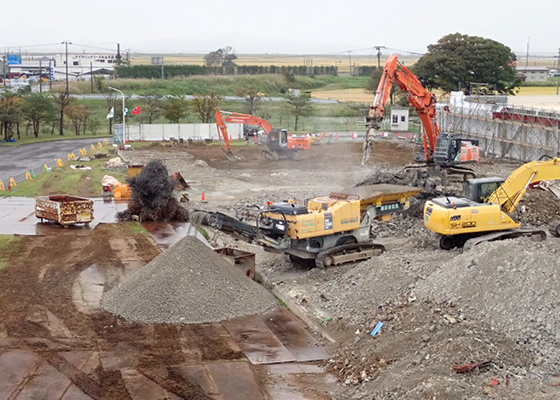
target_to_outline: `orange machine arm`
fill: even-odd
[[[386,63],[376,93],[374,101],[370,108],[366,118],[369,137],[370,129],[379,130],[381,127],[381,122],[383,118],[386,104],[389,99],[391,90],[395,82],[399,85],[401,91],[405,92],[410,103],[416,110],[421,120],[424,127],[424,146],[426,158],[426,162],[433,162],[433,153],[435,149],[436,140],[439,133],[439,128],[436,121],[436,100],[435,95],[431,93],[424,87],[416,76],[405,66],[399,62],[396,55],[391,55]]]
[[[217,111],[215,116],[219,134],[222,136],[225,142],[225,147],[230,151],[230,139],[227,131],[227,127],[226,122],[248,124],[253,125],[257,125],[265,131],[267,135],[273,130],[273,126],[266,120],[255,116],[232,112],[222,111]]]

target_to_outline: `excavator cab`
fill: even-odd
[[[482,178],[470,179],[465,182],[465,197],[469,199],[478,203],[487,203],[489,198],[497,189],[497,188],[503,184],[505,180],[503,178],[495,177],[488,177],[486,178]]]
[[[275,151],[285,149],[288,147],[288,134],[287,130],[283,129],[273,129],[269,134],[268,138],[268,142],[267,142],[269,149]]]

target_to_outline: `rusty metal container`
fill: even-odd
[[[87,226],[94,219],[93,208],[93,201],[89,199],[65,195],[56,196],[40,197],[36,199],[35,208],[35,214],[41,221],[46,220],[58,223],[64,226],[83,223]]]
[[[255,254],[253,253],[237,249],[235,248],[225,247],[223,248],[215,249],[215,252],[222,255],[224,259],[225,259],[233,265],[241,269],[245,275],[254,280],[255,278]]]

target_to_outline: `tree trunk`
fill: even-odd
[[[51,135],[54,135],[55,127],[56,122],[53,119],[51,129]]]
[[[35,137],[37,138],[39,135],[39,129],[40,125],[39,121],[33,121],[33,132]]]
[[[64,135],[63,131],[64,121],[64,111],[62,108],[60,111],[60,124],[59,135]]]
[[[295,118],[295,124],[294,131],[297,131],[298,129],[298,122],[299,116],[296,115]]]
[[[19,121],[16,125],[17,135],[19,141],[21,139],[20,132],[20,125]]]

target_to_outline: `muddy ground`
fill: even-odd
[[[328,378],[316,363],[292,363],[281,369],[266,365],[255,365],[247,359],[252,353],[247,351],[243,340],[234,340],[232,335],[222,323],[189,325],[139,324],[126,321],[100,309],[101,295],[137,271],[159,254],[160,250],[150,235],[134,224],[101,224],[78,235],[71,229],[44,236],[23,236],[16,246],[9,250],[9,265],[0,272],[0,399],[59,399],[72,400],[159,399],[228,400],[260,399],[301,398],[299,392],[309,392],[309,399],[324,400],[330,399]],[[282,309],[262,318],[290,320]],[[262,351],[273,360],[276,353],[265,346]],[[258,319],[242,325],[262,324]],[[298,377],[307,381],[298,382]],[[265,327],[261,331],[270,333]]]
[[[556,304],[539,305],[539,296],[525,296],[539,292],[540,279],[555,283],[554,257],[539,265],[539,253],[556,254],[560,245],[555,237],[539,244],[514,240],[462,254],[460,250],[446,252],[439,249],[435,237],[424,229],[420,212],[423,198],[430,198],[431,193],[455,193],[461,190],[461,183],[443,184],[439,181],[430,183],[414,208],[415,212],[406,213],[376,227],[377,240],[385,244],[388,251],[378,258],[322,271],[293,265],[283,256],[263,252],[260,248],[237,241],[218,233],[211,233],[214,243],[234,245],[257,253],[258,269],[267,276],[269,283],[308,312],[335,342],[328,344],[334,355],[325,365],[338,377],[340,386],[332,397],[340,399],[407,399],[510,398],[514,399],[557,398],[560,394],[558,387],[558,353],[554,349],[559,340],[554,327],[548,328],[540,315],[538,320],[531,315],[536,309],[553,310]],[[179,172],[192,183],[191,206],[232,213],[237,205],[255,203],[263,205],[269,200],[293,198],[301,200],[353,185],[376,174],[393,173],[412,160],[417,147],[406,142],[378,142],[368,165],[360,167],[361,143],[337,143],[314,146],[298,162],[262,160],[258,146],[236,147],[232,151],[242,159],[235,163],[227,161],[218,146],[150,147],[127,153],[134,163],[144,163],[153,158],[163,158],[170,170]],[[530,192],[521,205],[518,216],[525,224],[544,226],[559,215],[558,201],[547,192]],[[520,164],[486,159],[474,167],[479,176],[506,176]],[[456,373],[452,366],[487,361],[486,366],[464,373]],[[531,273],[531,267],[543,269],[542,274],[527,281],[528,287],[523,287],[523,274]],[[463,277],[462,268],[471,270],[472,266],[483,265],[486,254],[492,262]],[[478,296],[459,291],[467,282],[460,279],[473,281],[472,289]],[[495,275],[492,266],[502,265],[500,272],[517,279],[509,280]],[[380,320],[386,324],[375,338],[369,334]],[[508,285],[518,285],[505,292],[500,289],[501,280]],[[528,329],[520,330],[514,320],[523,322]],[[486,281],[496,283],[488,286],[492,296],[485,292]],[[208,203],[199,202],[204,190]],[[535,259],[527,266],[526,253]],[[447,275],[457,264],[459,269]]]

